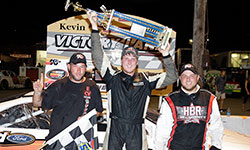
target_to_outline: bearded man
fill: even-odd
[[[41,79],[33,83],[34,94],[33,97],[33,106],[37,107],[41,107],[48,110],[53,109],[51,116],[49,132],[48,136],[46,138],[46,142],[53,137],[61,131],[70,125],[78,119],[86,114],[90,111],[95,108],[98,116],[103,110],[101,96],[99,89],[95,82],[92,80],[87,79],[84,75],[85,75],[87,65],[86,64],[86,57],[81,53],[76,53],[71,56],[69,63],[67,65],[69,76],[62,79],[56,81],[45,90],[43,90],[44,85],[43,80],[43,75],[41,75]],[[49,150],[51,149],[48,145],[43,149]]]

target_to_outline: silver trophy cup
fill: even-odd
[[[97,19],[98,25],[103,26],[106,31],[110,30],[126,36],[140,40],[158,48],[159,47],[162,49],[166,49],[167,46],[170,38],[171,37],[172,29],[165,26],[160,26],[140,19],[132,17],[122,13],[118,12],[113,9],[111,10],[107,10],[105,6],[103,5],[99,8],[104,12],[102,13],[97,12],[96,11],[98,20]],[[112,24],[113,20],[113,16],[133,23],[131,27],[130,30],[124,29]],[[84,9],[81,4],[80,5],[77,1],[75,4],[67,0],[66,3],[65,7],[65,11],[67,11],[69,7],[69,6],[73,6],[75,12],[76,11],[84,11],[86,12],[90,9]]]

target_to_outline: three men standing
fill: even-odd
[[[132,47],[128,47],[122,50],[121,60],[122,70],[119,70],[113,67],[102,49],[99,33],[97,26],[96,14],[88,10],[88,15],[92,28],[91,39],[92,57],[96,67],[100,72],[107,85],[110,115],[106,132],[106,135],[103,147],[104,150],[122,150],[123,146],[128,150],[147,150],[147,142],[144,121],[152,90],[165,87],[175,82],[178,77],[175,65],[169,53],[170,45],[164,50],[158,49],[162,56],[163,64],[166,72],[155,74],[151,74],[144,72],[139,73],[136,71],[138,63],[138,50]],[[212,145],[211,149],[221,149],[222,138],[223,132],[223,128],[216,99],[213,94],[200,88],[198,84],[199,76],[195,67],[191,64],[186,64],[181,69],[179,77],[182,85],[181,90],[173,93],[164,99],[161,108],[161,114],[158,120],[157,125],[155,149],[160,150],[172,149],[176,150],[191,149],[193,150],[208,149],[207,138],[208,131],[211,131],[212,141]],[[86,66],[86,62],[76,62],[70,61],[68,68],[71,74],[69,78],[63,79],[52,85],[45,93],[41,95],[41,82],[37,81],[34,85],[35,93],[33,99],[34,105],[38,106],[42,106],[49,109],[54,108],[54,112],[63,102],[65,105],[67,95],[56,101],[54,99],[55,95],[61,97],[62,90],[67,91],[71,87],[75,87],[74,83],[86,83],[86,78],[82,77],[85,72]],[[73,114],[60,111],[54,114],[54,120],[61,121],[66,117],[75,117],[66,123],[68,125],[85,111],[78,111]],[[77,104],[84,104],[84,102],[76,103],[71,105],[75,110],[80,109]],[[98,91],[90,91],[96,94],[96,102],[100,103]],[[51,126],[50,136],[54,135],[52,128],[56,130],[56,126]],[[55,117],[55,115],[66,113],[60,119]],[[91,83],[90,89],[96,90],[95,85]],[[96,104],[92,107],[100,108],[99,113],[103,109]],[[77,99],[80,96],[76,94],[70,95]],[[72,85],[66,89],[66,82]],[[53,89],[54,94],[49,93],[49,89]],[[76,57],[84,61],[85,57]],[[82,88],[80,86],[74,90]],[[72,108],[68,105],[67,109]],[[82,63],[82,65],[77,65],[78,63]]]

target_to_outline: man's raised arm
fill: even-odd
[[[97,14],[93,11],[89,11],[87,12],[88,18],[92,26],[91,41],[91,48],[92,58],[97,69],[100,71],[101,75],[107,83],[111,78],[112,76],[115,72],[115,71],[112,67],[108,57],[105,54],[101,46],[100,36],[99,33],[97,25]]]
[[[163,65],[165,69],[165,72],[159,74],[153,75],[148,77],[148,79],[150,83],[152,88],[155,89],[162,88],[174,83],[178,78],[178,76],[175,64],[171,57],[169,53],[170,45],[169,43],[167,47],[165,50],[159,49],[158,49],[159,51],[162,55]]]

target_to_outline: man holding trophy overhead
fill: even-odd
[[[178,76],[177,74],[175,65],[169,53],[170,46],[169,43],[166,49],[158,49],[162,56],[163,64],[165,68],[166,72],[155,74],[143,72],[137,72],[138,60],[138,50],[132,47],[127,47],[122,51],[121,60],[122,70],[118,70],[112,66],[108,58],[103,51],[101,44],[97,23],[97,16],[96,12],[88,10],[87,14],[92,26],[91,40],[92,54],[92,58],[95,64],[96,68],[100,71],[101,75],[107,84],[107,88],[109,103],[110,119],[109,117],[103,148],[105,150],[121,150],[124,146],[128,150],[147,150],[147,142],[144,121],[152,90],[165,87],[175,82]]]

